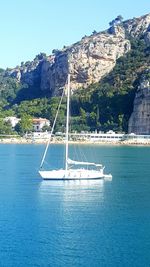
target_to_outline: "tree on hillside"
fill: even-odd
[[[33,130],[32,117],[29,115],[23,115],[19,123],[16,125],[15,129],[20,135],[24,135],[26,132],[29,132]]]
[[[110,27],[115,26],[119,24],[122,23],[123,19],[124,18],[120,15],[118,15],[115,19],[110,22],[109,21],[109,25],[112,26]]]
[[[10,123],[9,122],[5,122],[3,118],[0,118],[0,134],[5,135],[5,134],[8,135],[13,134],[12,127]]]

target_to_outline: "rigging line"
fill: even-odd
[[[44,162],[47,152],[51,139],[54,129],[58,115],[62,101],[64,94],[64,88],[62,94],[62,95],[60,100],[56,114],[53,125],[51,131],[50,136],[47,143],[43,156],[41,161],[40,168],[42,168]]]
[[[48,163],[50,162],[44,161],[44,165],[45,163],[48,167],[52,166]]]
[[[83,149],[81,149],[81,145],[78,145],[78,150],[80,154],[81,159],[83,159],[83,161],[87,161],[87,159],[84,152],[83,153]]]

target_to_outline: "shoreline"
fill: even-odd
[[[100,145],[117,146],[131,146],[150,146],[150,140],[130,140],[111,142],[113,141],[96,141],[96,142],[85,140],[79,140],[75,141],[69,141],[69,144],[73,144],[90,145]],[[0,139],[0,144],[47,144],[48,140],[40,139],[32,140],[34,139],[29,139],[21,137],[19,138],[4,138]],[[65,141],[63,140],[53,140],[49,143],[52,144],[65,144]]]

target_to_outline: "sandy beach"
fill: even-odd
[[[119,141],[114,142],[110,141],[95,141],[97,142],[85,140],[69,141],[70,144],[82,144],[88,145],[86,144],[103,145],[133,145],[150,146],[150,140],[146,140],[142,139],[138,140],[133,139],[129,140]],[[48,141],[48,139],[44,139],[40,138],[34,139],[19,137],[17,138],[1,138],[0,140],[0,144],[46,144]],[[63,144],[66,142],[63,140],[52,139],[50,143],[53,144]]]

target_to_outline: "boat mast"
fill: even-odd
[[[67,94],[67,111],[66,126],[66,151],[65,166],[66,174],[67,176],[68,164],[68,149],[69,133],[69,114],[70,98],[70,72],[68,75],[68,79]]]

